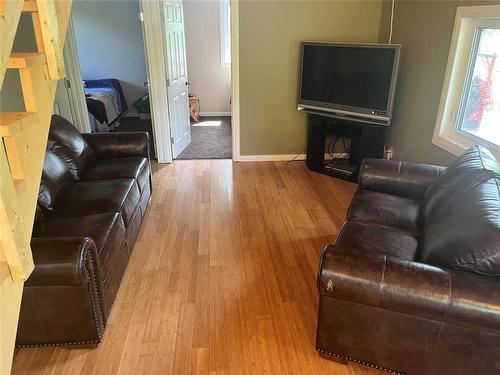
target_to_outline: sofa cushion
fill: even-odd
[[[56,154],[49,150],[46,150],[42,173],[38,197],[38,203],[42,209],[49,211],[53,210],[56,201],[64,191],[74,184],[73,178],[67,166]]]
[[[85,167],[95,159],[94,153],[92,149],[87,143],[79,132],[69,121],[58,115],[53,115],[49,132],[48,141],[48,148],[55,152],[68,167],[76,181],[79,180],[81,172],[83,171]]]
[[[435,207],[432,214],[428,216],[425,222],[420,247],[420,261],[443,267],[473,272],[487,276],[500,277],[500,176],[493,176],[487,179],[480,180],[478,176],[472,181],[463,179],[466,189],[460,186],[454,191],[450,191],[446,199],[446,203]]]
[[[109,179],[122,178],[132,178],[136,179],[141,192],[144,191],[146,184],[149,184],[149,179],[150,171],[149,164],[146,158],[142,157],[125,157],[120,158],[97,160],[85,169],[81,176],[81,180],[84,181]]]
[[[444,206],[449,205],[456,195],[465,191],[478,182],[492,177],[500,175],[500,167],[497,163],[494,157],[487,149],[477,145],[472,147],[459,157],[429,186],[424,195],[422,207],[424,220],[433,215],[435,211]]]
[[[108,212],[121,212],[126,228],[140,200],[140,193],[136,182],[132,179],[111,179],[109,180],[81,181],[72,185],[60,198],[54,208],[53,217],[60,217],[82,216]]]
[[[94,241],[99,255],[102,272],[103,282],[107,280],[112,267],[118,256],[117,252],[122,248],[122,245],[125,241],[125,227],[120,213],[116,212],[106,213],[76,217],[52,218],[40,221],[36,221],[33,230],[33,237],[43,238],[44,237],[91,237]]]
[[[418,237],[407,232],[399,230],[395,228],[378,224],[354,220],[350,220],[345,222],[334,244],[343,248],[362,253],[386,255],[405,260],[414,260],[418,245]]]
[[[419,215],[419,202],[412,199],[390,194],[363,189],[359,189],[356,193],[352,201],[348,214],[348,219],[354,219],[367,221],[394,227],[408,231],[417,234],[420,232],[418,221]]]

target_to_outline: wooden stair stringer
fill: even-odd
[[[32,0],[28,3],[21,0],[0,0],[0,37],[2,45],[0,59],[0,86],[3,84],[22,10],[30,13],[36,35],[38,53],[43,53],[44,59],[32,55],[20,65],[9,67],[19,70],[26,112],[22,113],[3,113],[0,117],[0,292],[2,303],[0,318],[0,373],[10,373],[24,281],[28,278],[34,267],[30,244],[39,186],[56,88],[58,76],[48,72],[64,73],[64,66],[52,66],[57,56],[62,56],[62,50],[71,10],[72,0]],[[52,57],[48,59],[48,53],[52,53]]]
[[[36,7],[31,3],[25,6],[25,11],[31,11],[34,23],[40,21],[38,33],[43,32],[43,38],[37,35],[38,54],[32,64],[21,64],[9,68],[19,69],[22,90],[26,112],[17,114],[19,123],[5,124],[9,114],[3,114],[0,118],[4,122],[0,127],[2,139],[0,150],[1,172],[0,220],[5,230],[0,238],[0,265],[7,261],[12,279],[15,283],[25,280],[34,268],[29,245],[36,207],[39,186],[57,81],[52,79],[50,71],[62,73],[60,67],[54,66],[54,59],[49,59],[49,53],[62,56],[63,45],[59,41],[64,41],[71,8],[71,1],[63,0],[37,0]],[[41,14],[44,7],[49,10],[45,14],[51,14],[49,21]],[[10,53],[10,50],[3,68],[5,74]],[[47,57],[41,64],[39,58],[40,53]],[[21,1],[21,7],[17,9],[19,13],[24,5]],[[48,39],[51,47],[47,48]],[[56,30],[57,35],[51,35]],[[35,33],[37,28],[35,23]]]
[[[24,4],[24,0],[1,0],[0,5],[0,38],[1,42],[0,55],[0,87],[2,87],[8,61],[10,53],[12,49],[14,40],[22,9]]]

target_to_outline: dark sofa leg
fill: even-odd
[[[344,359],[333,356],[326,353],[320,352],[317,353],[322,357],[322,358],[336,362],[341,364],[346,365],[350,362],[349,361]]]

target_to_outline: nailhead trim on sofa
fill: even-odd
[[[360,360],[354,359],[353,358],[322,350],[323,349],[316,348],[317,351],[321,353],[327,354],[331,356],[335,357],[352,362],[353,362],[367,366],[373,368],[380,370],[386,371],[386,372],[398,375],[404,375],[404,373],[389,369]]]

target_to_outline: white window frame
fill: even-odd
[[[486,27],[500,27],[500,6],[496,5],[490,6],[478,6],[458,7],[456,14],[452,39],[449,53],[447,66],[432,142],[436,145],[456,155],[460,155],[467,149],[476,144],[480,144],[494,153],[496,157],[500,159],[500,148],[482,139],[458,130],[456,124],[460,116],[461,100],[466,82],[469,65],[473,62],[471,58],[477,28]]]
[[[231,0],[219,0],[220,16],[220,52],[221,66],[225,68],[231,68],[231,52],[229,55],[229,61],[225,61],[225,51],[226,39],[230,39],[228,41],[229,46],[231,46],[231,27],[228,20],[231,15]]]

